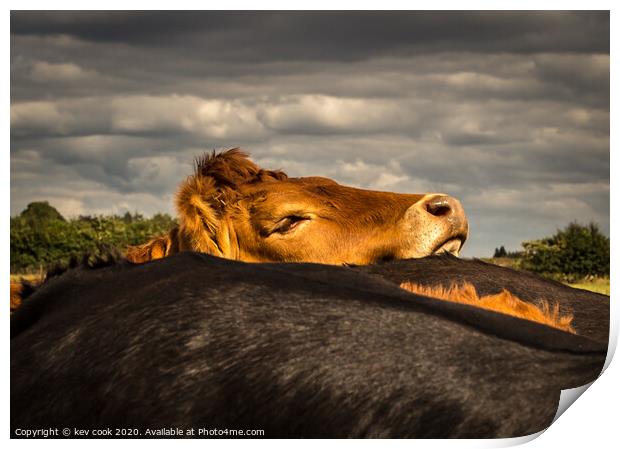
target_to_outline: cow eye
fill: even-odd
[[[295,215],[289,215],[278,221],[275,227],[273,228],[271,233],[277,233],[284,234],[289,232],[296,228],[300,224],[305,221],[309,220],[309,218]]]

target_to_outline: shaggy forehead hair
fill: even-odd
[[[283,180],[289,178],[286,174],[280,170],[266,170],[259,167],[249,159],[249,155],[238,148],[236,148],[217,154],[214,151],[197,158],[195,164],[195,177],[209,177],[214,180],[216,186],[235,188],[242,184],[259,182],[269,180]]]

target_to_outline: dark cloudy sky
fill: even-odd
[[[12,12],[11,17],[11,214],[18,214],[30,201],[47,200],[65,215],[137,211],[149,215],[158,211],[173,212],[172,196],[178,183],[191,172],[193,157],[208,149],[242,146],[261,166],[282,168],[292,176],[320,175],[365,188],[403,192],[446,192],[461,199],[470,219],[471,234],[464,256],[489,256],[498,245],[517,250],[521,241],[546,236],[571,221],[595,221],[609,234],[609,14],[605,12],[439,12],[355,13],[95,12],[71,13]]]

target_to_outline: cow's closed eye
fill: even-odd
[[[301,224],[309,220],[311,218],[297,215],[289,215],[279,220],[271,231],[270,234],[278,233],[283,234],[289,233]]]

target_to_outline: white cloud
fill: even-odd
[[[260,106],[258,117],[268,127],[282,132],[305,133],[326,133],[369,132],[386,131],[401,127],[403,123],[402,116],[402,105],[392,100],[349,98],[341,98],[323,95],[301,95],[284,97],[273,103]],[[407,112],[408,120],[412,119],[412,114]]]
[[[37,61],[32,64],[31,75],[33,80],[40,83],[51,82],[74,82],[93,77],[97,77],[98,74],[94,71],[90,70],[88,71],[73,63],[58,63],[58,64],[41,61]]]
[[[11,127],[13,131],[18,131],[21,129],[29,129],[39,131],[41,130],[61,132],[64,125],[70,117],[60,112],[56,105],[52,102],[40,101],[19,103],[11,106]]]
[[[129,159],[127,163],[129,182],[135,190],[146,192],[166,192],[171,193],[175,191],[174,187],[192,172],[191,160],[180,160],[174,156],[161,155],[163,156],[149,156],[133,158]]]
[[[192,96],[159,96],[92,97],[77,99],[64,99],[14,103],[11,107],[11,124],[13,132],[25,136],[42,132],[60,135],[79,134],[86,131],[92,134],[118,133],[123,134],[160,133],[167,132],[184,133],[216,139],[235,139],[246,140],[257,139],[265,135],[264,126],[256,119],[256,110],[239,101],[219,100],[210,100]]]

